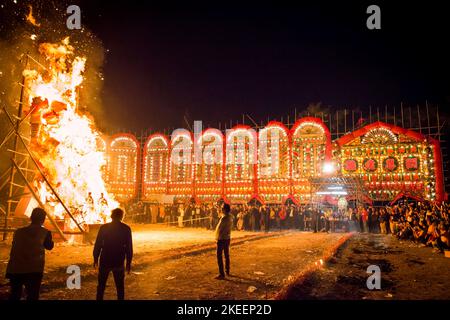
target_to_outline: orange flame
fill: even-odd
[[[111,210],[118,205],[113,196],[107,192],[106,185],[102,177],[102,170],[105,164],[105,154],[99,145],[100,135],[94,125],[93,120],[86,115],[80,114],[77,110],[78,89],[83,81],[83,73],[85,68],[86,58],[74,56],[74,49],[69,43],[69,38],[65,38],[60,44],[44,43],[39,46],[39,51],[45,58],[48,66],[45,71],[31,70],[25,70],[24,75],[30,89],[29,102],[38,107],[32,114],[38,114],[34,118],[39,128],[32,137],[31,146],[51,183],[65,204],[80,223],[104,223],[108,218]],[[61,204],[57,202],[46,185],[41,182],[38,189],[41,199],[54,216],[61,218],[65,218],[65,211]],[[71,227],[76,226],[72,222]]]

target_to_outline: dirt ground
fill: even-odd
[[[269,299],[290,280],[293,274],[321,258],[325,250],[337,242],[344,234],[314,234],[307,232],[262,233],[234,232],[231,250],[231,270],[232,276],[222,281],[213,279],[218,274],[215,256],[214,244],[211,231],[160,227],[148,229],[142,226],[133,226],[136,257],[131,274],[126,276],[126,299]],[[41,299],[71,299],[82,300],[95,298],[96,284],[96,272],[91,266],[91,259],[92,246],[59,245],[47,257],[47,265],[41,292]],[[81,290],[66,289],[66,269],[69,263],[80,265],[82,271]],[[108,281],[105,299],[115,299],[115,292],[112,276]],[[2,276],[3,285],[0,289],[0,299],[6,299],[8,288]],[[2,274],[7,260],[6,248],[1,248]]]
[[[214,245],[214,235],[213,231],[200,229],[169,227],[162,225],[152,225],[132,224],[131,226],[133,233],[134,263],[137,265],[148,262],[172,257],[189,252],[199,250],[210,247]],[[93,260],[92,255],[93,245],[74,244],[70,244],[66,242],[55,243],[54,249],[46,252],[46,261],[45,274],[65,274],[67,266],[75,264],[79,266],[83,270],[90,270]],[[7,242],[0,242],[0,299],[4,298],[5,293],[8,289],[6,285],[8,280],[4,278],[7,262],[9,258],[9,254],[12,235]],[[235,240],[240,240],[257,238],[263,236],[261,233],[240,231],[232,233]]]
[[[331,259],[330,263],[319,270],[311,273],[296,285],[288,294],[288,299],[353,299],[410,300],[421,299],[446,300],[450,299],[450,259],[430,248],[421,246],[409,241],[400,241],[391,235],[367,234],[357,234],[348,241],[338,252],[335,258]],[[378,265],[381,270],[381,290],[368,290],[366,284],[366,279],[371,275],[366,272],[369,265]]]

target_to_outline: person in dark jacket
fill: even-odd
[[[231,231],[233,224],[233,218],[230,212],[230,205],[225,203],[222,209],[223,214],[220,218],[215,231],[215,236],[217,243],[217,258],[219,270],[219,275],[215,278],[221,280],[225,278],[225,275],[223,263],[223,258],[222,254],[224,253],[225,257],[225,265],[226,273],[229,277],[230,273],[230,263],[229,250],[231,235]]]
[[[109,273],[113,273],[114,280],[116,287],[118,300],[124,300],[124,283],[125,271],[124,264],[126,259],[126,268],[128,275],[130,272],[133,253],[132,240],[132,233],[129,226],[121,222],[124,214],[122,209],[117,208],[112,211],[111,216],[112,222],[105,224],[100,227],[93,250],[94,262],[94,268],[98,268],[98,277],[97,300],[103,300],[104,293]]]
[[[10,281],[11,290],[9,300],[20,300],[22,295],[24,285],[27,293],[27,300],[38,300],[40,288],[42,280],[45,262],[45,250],[52,250],[54,245],[50,231],[42,227],[46,217],[46,212],[41,208],[34,208],[30,216],[31,222],[29,226],[16,230],[14,234],[10,255],[10,259],[7,266],[6,276]]]

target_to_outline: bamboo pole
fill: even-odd
[[[22,177],[31,193],[42,209],[46,209],[44,205],[33,189],[33,188],[27,180],[23,173],[22,172],[13,158],[11,160],[13,165],[16,169],[20,176]],[[64,241],[68,241],[67,240],[62,231],[59,227],[56,222],[51,215],[49,215],[46,210],[46,216],[48,217],[52,224],[56,229],[58,233],[62,238]]]
[[[79,229],[82,233],[85,233],[85,231],[78,222],[73,216],[60,197],[56,191],[50,183],[42,171],[42,170],[37,162],[34,158],[31,152],[27,146],[21,135],[16,131],[16,134],[24,146],[27,152],[38,170],[40,174],[50,189],[57,199],[61,204],[66,212],[70,217],[76,224]],[[11,123],[13,123],[13,121],[6,109],[5,111]]]

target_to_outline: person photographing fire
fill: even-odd
[[[230,204],[224,203],[222,209],[223,214],[220,218],[217,226],[215,232],[215,236],[217,243],[217,258],[219,271],[219,275],[215,279],[221,280],[225,279],[225,275],[223,263],[223,253],[225,256],[225,267],[227,276],[230,276],[230,261],[229,250],[231,234],[231,230],[233,225],[233,217],[230,213]]]
[[[111,215],[111,222],[105,224],[100,227],[93,250],[94,262],[94,268],[98,268],[97,300],[103,300],[104,293],[109,273],[112,271],[116,288],[118,300],[124,300],[125,259],[126,261],[126,270],[129,275],[130,272],[133,253],[132,238],[131,228],[122,222],[124,214],[123,209],[117,208],[112,210]]]

